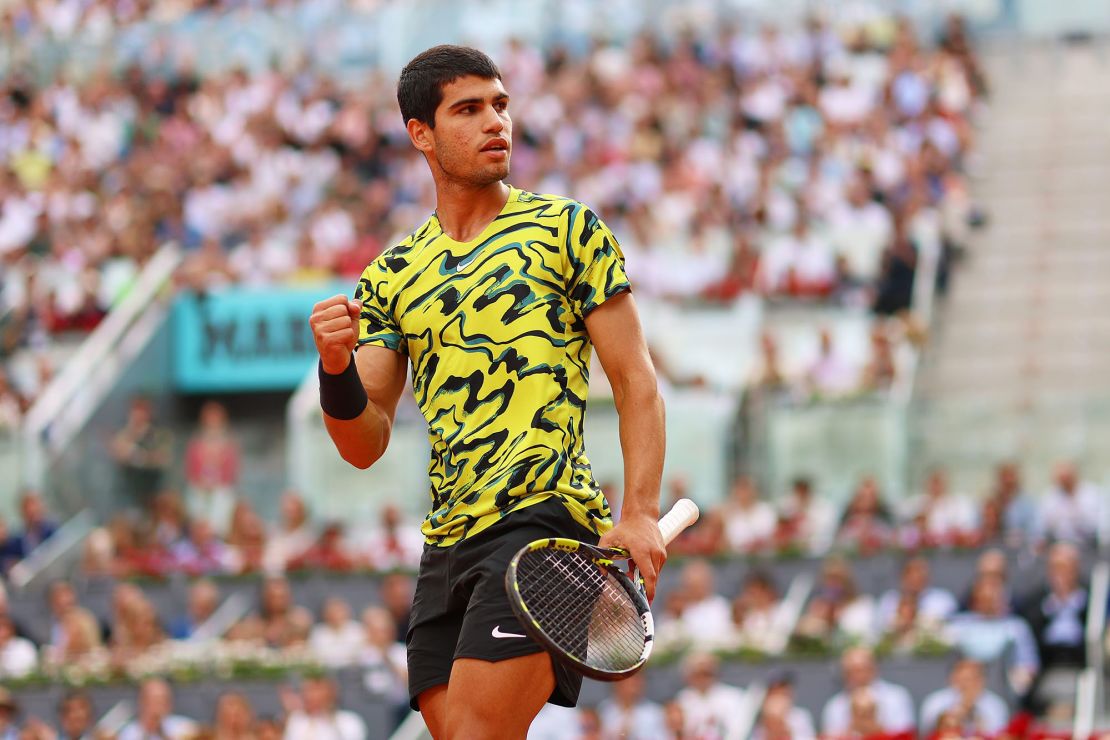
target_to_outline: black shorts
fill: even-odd
[[[504,586],[505,573],[512,558],[521,547],[535,540],[554,536],[571,538],[595,544],[599,537],[576,522],[563,504],[556,497],[511,513],[482,532],[449,547],[424,546],[407,637],[410,706],[416,711],[418,694],[432,687],[448,683],[453,662],[457,657],[496,661],[542,652],[543,648],[525,633],[511,607]],[[583,678],[558,661],[552,660],[556,687],[547,701],[564,706],[575,707]]]

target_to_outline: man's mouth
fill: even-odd
[[[483,146],[480,151],[484,152],[497,151],[508,151],[508,142],[503,139],[494,139]]]

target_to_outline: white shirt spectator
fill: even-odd
[[[790,518],[797,516],[800,520],[795,538],[799,541],[807,543],[811,553],[823,553],[831,543],[834,536],[837,522],[837,513],[835,507],[827,500],[818,496],[810,496],[803,506],[796,496],[790,494],[782,504],[781,509],[783,517]]]
[[[190,719],[179,715],[167,715],[161,724],[160,731],[156,734],[149,733],[136,721],[131,722],[122,729],[118,736],[118,740],[148,740],[152,737],[167,740],[186,740],[195,736],[198,730],[197,723]]]
[[[913,702],[909,693],[904,687],[884,681],[880,679],[873,682],[869,687],[875,698],[878,720],[884,731],[894,733],[912,731],[915,725],[915,716]],[[826,704],[822,713],[822,729],[825,734],[842,734],[848,731],[850,724],[850,700],[848,691],[841,691],[832,697]]]
[[[723,511],[725,536],[731,549],[735,552],[744,552],[761,543],[768,541],[774,533],[777,525],[777,516],[773,507],[765,501],[758,501],[747,509],[729,507]]]
[[[330,715],[310,715],[302,711],[295,711],[288,717],[283,740],[364,740],[367,735],[367,729],[362,719],[355,713],[344,710],[338,710]]]
[[[907,512],[911,517],[926,508],[925,530],[928,535],[937,540],[944,541],[953,537],[974,532],[977,527],[978,516],[973,502],[967,497],[947,493],[931,500],[924,496],[917,496],[908,503]]]
[[[836,277],[835,259],[833,251],[828,242],[812,234],[801,237],[791,235],[780,238],[771,244],[765,253],[762,263],[762,284],[765,290],[773,293],[786,290],[791,271],[795,281],[811,289],[832,285]]]
[[[396,700],[407,700],[407,652],[405,644],[401,642],[395,642],[384,649],[372,644],[365,645],[358,656],[358,663],[363,670],[363,684],[369,692]]]
[[[264,568],[268,572],[283,572],[289,562],[306,551],[315,542],[315,534],[310,526],[306,524],[295,530],[281,530],[273,533],[267,541],[263,559]]]
[[[349,665],[357,660],[364,643],[364,632],[361,625],[356,620],[349,620],[336,628],[324,622],[313,625],[309,635],[309,646],[314,655],[326,666],[334,668]]]
[[[692,737],[709,739],[732,737],[737,720],[737,709],[745,699],[745,692],[741,689],[717,682],[704,693],[689,687],[683,689],[677,694],[676,699],[682,709],[685,720],[685,729]]]
[[[601,703],[598,708],[603,736],[631,740],[661,740],[664,723],[664,713],[661,706],[651,701],[641,701],[626,710],[610,699]]]
[[[1010,713],[1005,701],[992,692],[984,691],[977,699],[974,706],[974,712],[979,731],[988,736],[993,736],[1001,732],[1008,725]],[[920,729],[924,735],[933,731],[941,715],[960,704],[961,700],[959,692],[955,688],[948,687],[927,695],[922,704]]]
[[[851,275],[864,281],[873,282],[879,277],[883,251],[891,237],[893,228],[892,219],[888,210],[874,201],[869,201],[861,206],[855,207],[849,203],[843,203],[833,209],[829,216],[830,238],[836,252],[844,257]]]
[[[711,646],[717,644],[731,632],[731,610],[728,600],[717,593],[703,600],[686,605],[681,615],[682,631],[691,642],[703,646]]]
[[[1091,483],[1083,482],[1077,484],[1076,490],[1070,495],[1059,488],[1052,488],[1044,498],[1037,524],[1039,538],[1044,538],[1081,543],[1090,541],[1094,537],[1103,515],[1101,501],[1102,492]]]

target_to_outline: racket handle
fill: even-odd
[[[689,499],[683,498],[676,502],[669,512],[658,522],[664,544],[668,544],[684,530],[691,525],[698,519],[700,512],[696,503]]]

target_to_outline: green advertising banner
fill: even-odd
[[[172,322],[174,379],[178,391],[187,392],[264,391],[294,389],[317,359],[308,321],[312,306],[319,300],[338,293],[351,293],[354,284],[326,283],[302,287],[234,288],[202,294],[184,292],[175,299]]]

